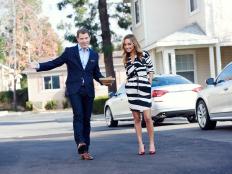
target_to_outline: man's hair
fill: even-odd
[[[79,34],[83,34],[87,33],[90,37],[90,35],[89,31],[85,28],[82,28],[77,31],[77,35],[75,36],[79,37]]]

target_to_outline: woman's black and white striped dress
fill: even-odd
[[[151,108],[152,103],[151,100],[151,85],[148,80],[148,73],[150,72],[154,72],[152,61],[150,57],[149,53],[144,51],[142,59],[140,59],[136,57],[133,63],[129,57],[128,60],[125,66],[126,70],[127,78],[127,82],[125,86],[128,99],[129,103],[129,108],[133,111],[137,111],[142,112]]]

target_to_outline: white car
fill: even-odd
[[[196,102],[196,114],[199,125],[201,129],[206,130],[210,129],[214,129],[216,126],[217,121],[232,121],[232,61],[231,63],[227,65],[221,73],[217,76],[216,80],[213,79],[215,78],[210,78],[206,80],[207,88],[198,93],[198,98]]]
[[[197,97],[197,91],[198,93],[202,89],[201,85],[192,83],[192,82],[183,77],[179,75],[159,75],[161,76],[157,76],[153,79],[152,86],[152,99],[153,97],[151,112],[152,110],[152,115],[158,118],[182,117],[186,117],[190,123],[195,122],[196,122],[195,111],[195,104]]]
[[[160,122],[169,117],[186,117],[189,122],[196,122],[195,111],[195,105],[197,97],[197,92],[203,88],[198,84],[194,84],[185,78],[181,76],[177,75],[158,75],[153,79],[152,86],[152,116],[154,121]],[[125,91],[125,85],[123,84],[116,93],[111,96],[111,98],[106,101],[104,109],[105,118],[106,122],[109,127],[115,127],[118,125],[118,121],[124,121],[133,120],[131,112],[129,109],[128,100]]]

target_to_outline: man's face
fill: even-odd
[[[89,47],[90,39],[90,35],[89,37],[88,33],[83,33],[85,34],[80,33],[78,37],[77,35],[77,40],[81,48],[85,49]]]

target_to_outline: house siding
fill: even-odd
[[[196,64],[197,68],[196,66],[197,72],[197,83],[198,83],[205,87],[206,86],[205,81],[206,79],[210,77],[210,73],[209,60],[209,48],[197,48],[199,49],[195,49],[196,55]]]

